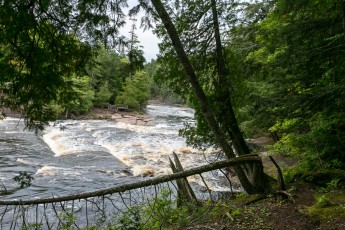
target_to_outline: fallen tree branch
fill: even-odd
[[[243,206],[249,205],[257,202],[262,200],[274,197],[282,196],[286,198],[286,199],[292,203],[295,203],[295,201],[292,194],[289,193],[285,191],[276,191],[275,193],[267,195],[262,195],[244,203]]]
[[[186,201],[196,204],[198,204],[198,202],[193,190],[192,189],[187,179],[188,178],[180,178],[182,179],[177,179],[176,182],[178,186],[178,199],[177,203],[180,207],[182,203]],[[170,165],[173,172],[174,173],[183,172],[184,170],[182,165],[176,153],[174,151],[173,153],[175,164],[173,162],[169,156],[169,159]]]
[[[279,188],[283,191],[287,190],[286,189],[286,187],[283,176],[281,169],[277,163],[273,158],[272,156],[269,156],[270,160],[272,161],[275,166],[277,170],[278,176],[278,182]]]
[[[295,201],[292,194],[289,193],[285,191],[278,191],[274,194],[279,195],[281,195],[287,198],[291,203],[295,203]]]
[[[258,197],[257,197],[252,200],[248,201],[243,204],[243,206],[246,206],[257,202],[265,199],[270,198],[270,196],[268,195],[262,195]]]
[[[99,190],[98,191],[82,193],[78,194],[65,196],[48,198],[29,200],[0,200],[0,205],[30,205],[51,203],[68,201],[75,200],[84,199],[92,197],[96,197],[122,192],[139,188],[144,187],[155,185],[194,175],[226,167],[235,166],[241,165],[246,163],[261,162],[261,158],[255,154],[252,154],[244,156],[238,157],[227,160],[221,161],[187,170],[180,172],[168,175],[161,176],[143,181],[136,182],[122,185],[111,188]]]

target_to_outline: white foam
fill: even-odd
[[[169,125],[163,124],[158,124],[154,126],[136,125],[130,124],[123,122],[117,122],[115,126],[115,127],[120,129],[129,130],[135,132],[139,134],[177,134],[178,132],[176,128],[176,130],[172,130]]]
[[[71,169],[59,167],[51,166],[43,166],[42,168],[38,169],[35,175],[50,176],[54,176],[61,175],[65,177],[72,176],[80,175],[81,174],[77,171]]]
[[[36,164],[26,159],[19,158],[18,157],[16,161],[20,163],[33,166],[36,165]]]
[[[70,154],[74,154],[82,152],[91,151],[104,151],[104,149],[99,146],[94,144],[95,140],[99,137],[96,132],[94,135],[90,132],[87,132],[88,128],[85,128],[86,123],[78,123],[77,126],[67,130],[62,130],[58,127],[50,127],[45,130],[45,134],[43,135],[43,139],[54,153],[56,157]],[[76,132],[85,132],[81,135]],[[66,125],[68,123],[62,123],[62,125]],[[88,129],[93,131],[93,128]]]
[[[171,116],[180,117],[184,117],[193,118],[194,116],[194,110],[190,108],[186,108],[170,106],[166,105],[147,105],[148,113],[149,114],[153,116],[160,116],[164,117]]]
[[[43,135],[43,139],[45,142],[55,154],[55,156],[59,156],[62,155],[63,151],[61,153],[60,148],[61,148],[57,143],[56,141],[62,134],[60,130],[55,128],[47,128],[45,132],[47,133]]]
[[[55,176],[59,173],[57,173],[58,169],[58,168],[51,166],[45,166],[37,170],[36,174],[34,175],[40,175]]]
[[[152,166],[148,165],[135,165],[137,166],[133,166],[132,171],[134,176],[142,175],[145,176],[150,176],[155,174],[155,172]]]

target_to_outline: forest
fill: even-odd
[[[312,194],[319,203],[331,204],[337,214],[335,218],[340,227],[345,227],[344,219],[345,144],[345,0],[254,0],[250,1],[230,0],[202,0],[192,1],[138,0],[134,8],[128,9],[127,0],[75,0],[71,1],[49,0],[0,0],[0,108],[8,108],[21,114],[27,129],[35,131],[42,130],[52,121],[86,113],[95,108],[105,108],[111,105],[123,106],[127,105],[130,111],[144,112],[149,100],[157,100],[163,103],[180,104],[194,108],[196,125],[186,124],[179,134],[186,139],[187,144],[197,149],[217,148],[221,150],[227,159],[257,153],[248,144],[248,140],[264,136],[272,137],[272,144],[263,147],[274,157],[292,160],[294,164],[283,168],[283,180],[294,189],[304,182],[310,190],[328,190],[325,194]],[[272,181],[272,176],[267,173],[265,164],[248,163],[243,166],[234,166],[234,170],[245,192],[250,195],[274,194],[277,189]],[[128,21],[127,12],[132,19],[144,12],[139,20],[144,28],[152,30],[160,40],[159,53],[155,60],[146,61],[134,19]],[[119,29],[128,23],[131,27],[129,35],[121,35]],[[333,202],[332,197],[337,197],[337,202]]]

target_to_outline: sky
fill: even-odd
[[[143,15],[142,11],[137,17],[137,28],[136,33],[140,42],[140,45],[143,46],[144,56],[146,60],[146,62],[150,62],[152,58],[153,59],[156,59],[156,55],[158,54],[159,50],[158,45],[159,39],[149,30],[143,31],[142,27],[141,29],[140,27],[141,15]],[[122,35],[129,37],[129,32],[131,29],[132,22],[130,20],[126,21],[128,22],[125,26],[125,27],[120,30]],[[129,8],[133,7],[136,3],[136,0],[128,0],[128,2]]]

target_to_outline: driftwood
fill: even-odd
[[[118,111],[124,111],[128,110],[128,105],[125,105],[121,106],[116,106]]]
[[[116,105],[113,105],[109,104],[108,106],[108,110],[109,110],[113,111],[117,113],[118,111],[118,109]]]
[[[116,112],[120,111],[124,111],[128,110],[128,105],[114,105],[108,104],[108,110]]]
[[[196,204],[198,204],[197,199],[187,179],[188,178],[180,178],[182,179],[177,179],[176,181],[178,188],[178,194],[177,205],[180,206],[185,202],[190,202]],[[174,152],[173,151],[173,155],[175,163],[174,165],[173,161],[170,158],[169,156],[169,159],[170,165],[173,172],[174,173],[183,172],[184,170],[176,153]]]
[[[258,155],[252,154],[249,155],[238,157],[227,160],[221,161],[187,170],[169,175],[161,176],[143,181],[136,182],[122,185],[111,188],[96,191],[83,193],[72,195],[57,197],[39,199],[25,200],[0,200],[0,205],[27,205],[46,204],[50,203],[70,201],[82,199],[86,199],[92,197],[101,197],[103,196],[126,191],[159,184],[162,183],[171,181],[206,172],[232,166],[245,164],[246,163],[261,162],[261,159]]]

